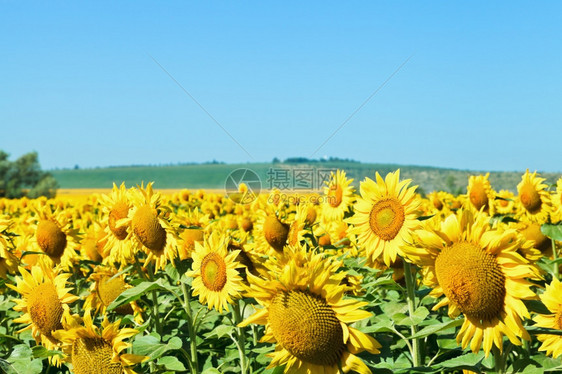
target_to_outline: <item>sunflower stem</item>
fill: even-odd
[[[241,308],[240,304],[240,300],[236,300],[236,301],[232,307],[232,311],[234,315],[234,323],[236,327],[237,336],[238,342],[237,346],[238,346],[240,358],[241,372],[242,374],[246,374],[247,370],[247,364],[245,348],[245,329],[242,327],[238,327],[238,324],[242,322]]]
[[[404,267],[404,277],[406,282],[407,294],[407,300],[409,313],[410,317],[413,317],[416,309],[415,288],[415,273],[412,273],[412,268],[410,263],[403,259]],[[411,344],[412,347],[411,352],[414,367],[418,367],[421,366],[421,354],[420,350],[419,339],[413,338]],[[415,335],[417,332],[417,326],[414,324],[412,324],[411,329],[411,336]]]
[[[504,365],[505,367],[504,357],[503,353],[500,350],[495,344],[493,344],[492,349],[492,353],[494,358],[495,370],[496,374],[501,374],[505,373],[505,370]]]
[[[189,332],[190,342],[190,348],[192,367],[192,374],[198,374],[199,370],[197,351],[197,346],[196,325],[194,320],[190,303],[190,293],[185,282],[181,282],[181,286],[184,298],[183,305],[188,319],[187,324]]]
[[[557,255],[556,243],[555,239],[551,238],[552,251],[554,263],[554,267],[553,269],[555,278],[558,278],[559,276],[559,264],[556,262],[558,254]]]

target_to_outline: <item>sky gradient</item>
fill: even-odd
[[[562,2],[472,2],[468,4],[445,2],[143,2],[33,2],[0,1],[0,129],[0,147],[16,158],[29,151],[37,150],[43,169],[139,164],[158,164],[207,161],[250,162],[299,156],[352,158],[364,162],[394,163],[495,171],[562,171],[562,45]],[[313,152],[340,127],[339,131],[313,156]]]

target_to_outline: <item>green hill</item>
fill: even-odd
[[[356,187],[365,177],[374,178],[376,170],[382,175],[400,168],[402,178],[409,178],[425,192],[441,190],[457,193],[466,191],[469,175],[485,174],[485,171],[473,171],[409,165],[363,163],[343,160],[322,162],[316,161],[273,163],[223,164],[198,164],[163,166],[132,166],[83,169],[66,169],[50,171],[59,183],[61,188],[110,188],[113,182],[119,184],[123,181],[129,186],[155,181],[155,188],[224,189],[226,178],[234,170],[244,168],[252,170],[259,176],[263,189],[277,187],[281,189],[318,189],[331,170],[345,169],[349,177],[354,178]],[[515,191],[524,171],[516,172],[490,172],[491,186],[496,190],[506,189]],[[540,173],[550,183],[554,183],[562,174],[556,173]]]

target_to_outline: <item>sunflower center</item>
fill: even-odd
[[[41,220],[38,224],[36,234],[37,242],[42,251],[52,258],[60,258],[62,255],[67,244],[67,239],[65,233],[61,230],[57,224],[49,220]]]
[[[337,364],[341,358],[344,349],[343,332],[340,322],[335,313],[323,298],[304,291],[281,291],[273,299],[269,308],[269,322],[274,336],[282,347],[301,360],[312,364],[330,366]]]
[[[499,267],[495,257],[478,246],[465,242],[460,242],[447,247],[440,253],[435,262],[435,269],[438,281],[447,297],[467,316],[482,321],[491,321],[499,317],[504,309],[504,301],[506,293],[505,282],[505,277]]]
[[[372,231],[383,240],[390,241],[396,237],[402,227],[405,220],[404,208],[396,198],[386,198],[375,203],[371,210],[369,223]]]
[[[217,292],[221,291],[225,285],[227,280],[226,271],[226,265],[223,258],[217,253],[211,252],[204,257],[201,264],[201,274],[202,280],[207,289]]]
[[[522,203],[526,210],[533,214],[539,212],[541,208],[542,202],[539,194],[532,184],[526,184],[522,186],[519,194],[521,203]]]
[[[276,251],[282,252],[287,240],[289,232],[289,225],[281,223],[275,216],[267,216],[264,223],[263,228],[264,235],[266,240],[272,248],[273,247]]]
[[[33,324],[38,327],[40,332],[44,335],[50,337],[52,331],[62,328],[61,321],[63,313],[62,303],[59,298],[54,284],[50,282],[46,282],[41,284],[34,288],[28,296],[27,301],[28,310]]]
[[[71,359],[75,374],[90,374],[94,373],[105,374],[123,374],[123,369],[122,364],[118,362],[112,362],[113,351],[111,344],[102,338],[77,338],[72,345],[72,350]]]
[[[474,207],[478,210],[488,205],[488,197],[486,191],[484,187],[481,183],[475,183],[472,187],[469,196],[471,202]]]
[[[557,313],[555,315],[555,320],[556,328],[560,330],[562,330],[562,305],[559,305]]]
[[[114,235],[118,240],[124,240],[127,236],[127,226],[121,226],[117,227],[116,222],[120,219],[126,218],[129,210],[129,206],[126,202],[120,201],[114,205],[109,214],[108,223],[110,229]]]
[[[499,205],[504,208],[508,206],[509,202],[508,200],[502,199],[499,201]]]
[[[132,220],[133,230],[135,234],[142,244],[149,249],[158,252],[163,250],[166,244],[166,232],[159,222],[157,216],[151,207],[147,205],[141,206],[143,207],[138,208]]]
[[[329,203],[331,207],[335,208],[339,206],[342,202],[343,192],[342,187],[338,184],[333,184],[335,185],[331,185],[328,191],[328,203]]]

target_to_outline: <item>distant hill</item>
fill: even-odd
[[[328,177],[331,170],[344,169],[357,187],[365,177],[374,178],[376,170],[382,175],[400,168],[402,179],[409,178],[426,193],[436,190],[441,190],[457,193],[465,193],[469,175],[485,174],[485,171],[473,171],[409,165],[365,163],[349,160],[325,160],[319,161],[290,159],[291,162],[253,163],[241,164],[224,164],[220,163],[161,166],[130,166],[83,169],[66,169],[50,171],[62,188],[111,188],[113,182],[119,184],[124,181],[127,187],[154,181],[155,188],[223,189],[227,176],[236,169],[250,169],[258,175],[264,189],[275,187],[282,189],[321,189],[323,180]],[[490,172],[490,180],[493,188],[498,191],[504,189],[515,191],[524,171],[518,172]],[[562,174],[552,173],[541,173],[541,176],[547,178],[547,183],[554,183]]]

